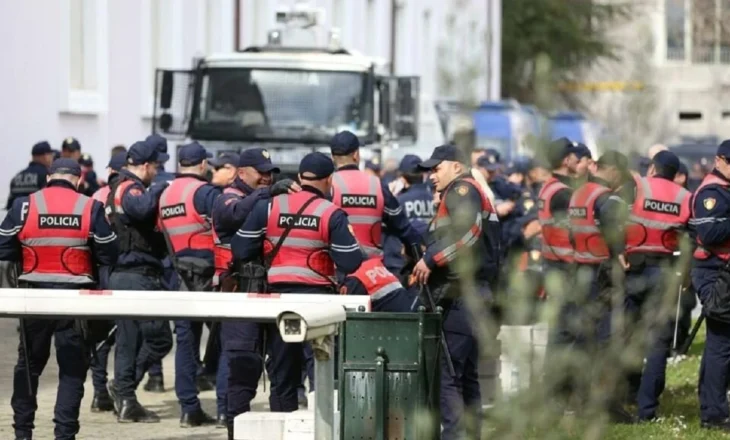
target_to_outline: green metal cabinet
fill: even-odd
[[[437,313],[348,313],[339,338],[340,348],[339,382],[340,440],[437,440],[440,435],[440,418],[439,401],[441,344],[441,315]]]

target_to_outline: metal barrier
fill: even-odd
[[[315,357],[315,438],[319,440],[334,440],[334,411],[332,399],[334,384],[334,363],[331,337],[335,332],[338,324],[346,319],[345,311],[370,312],[370,298],[365,296],[320,295],[310,294],[267,294],[159,291],[63,290],[16,288],[1,288],[0,293],[0,317],[127,319],[243,320],[257,322],[276,322],[285,342],[299,342],[310,339],[315,347],[320,344],[319,355]]]

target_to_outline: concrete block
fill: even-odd
[[[237,416],[234,420],[234,440],[285,440],[285,424],[288,413],[254,412],[249,412]]]

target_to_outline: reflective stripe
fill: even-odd
[[[32,273],[23,274],[18,276],[18,280],[30,282],[57,283],[80,284],[93,284],[94,282],[92,278],[88,276],[78,275],[50,274],[31,272]]]
[[[369,225],[374,224],[381,221],[380,217],[371,216],[357,215],[348,215],[348,220],[350,224],[356,224]]]
[[[289,246],[311,248],[323,248],[327,246],[326,242],[319,240],[315,240],[300,238],[295,238],[287,236],[285,240],[286,245]],[[267,238],[272,242],[273,245],[275,245],[279,242],[280,236],[271,236]]]
[[[639,224],[648,228],[660,230],[666,230],[679,228],[683,226],[683,222],[667,222],[656,220],[652,220],[640,217],[632,213],[629,218],[631,222]]]
[[[211,234],[211,229],[209,225],[200,224],[199,222],[194,224],[183,225],[179,226],[166,228],[166,230],[170,236],[182,235],[187,234],[196,233],[200,232],[202,235]]]
[[[669,249],[665,246],[647,245],[638,245],[640,246],[635,246],[630,250],[635,251],[657,252],[668,253],[673,253],[673,250]]]
[[[643,177],[639,179],[638,180],[638,184],[639,183],[642,189],[643,193],[643,198],[646,199],[651,199],[653,198],[651,185],[647,177]]]
[[[54,237],[36,237],[32,238],[27,238],[21,241],[23,245],[31,247],[72,247],[76,249],[87,249],[88,238]]]
[[[296,266],[277,266],[275,267],[271,267],[268,272],[268,276],[270,277],[286,275],[297,275],[310,278],[318,279],[324,281],[331,281],[331,279],[320,274],[310,269]]]
[[[380,256],[384,255],[383,254],[383,250],[375,247],[373,247],[361,245],[361,248],[365,253],[368,258]]]
[[[550,246],[543,244],[543,254],[551,254],[559,256],[570,256],[574,254],[573,248],[566,248],[562,247]]]
[[[600,229],[596,226],[592,225],[571,225],[570,228],[572,232],[583,233],[600,233]]]
[[[376,291],[371,294],[370,296],[372,300],[377,300],[381,299],[398,289],[402,288],[401,283],[396,281],[386,285],[382,287]]]
[[[596,256],[590,253],[578,252],[574,252],[574,257],[577,259],[581,259],[580,263],[593,262],[601,262],[607,259],[605,258],[607,257]]]

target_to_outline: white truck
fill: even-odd
[[[338,131],[349,130],[357,134],[364,146],[362,153],[363,159],[380,158],[382,151],[395,142],[403,144],[415,143],[418,137],[419,91],[419,78],[391,76],[379,60],[340,48],[337,30],[328,32],[327,44],[321,45],[323,11],[301,8],[277,11],[277,18],[280,28],[269,33],[267,45],[249,47],[240,52],[211,55],[194,61],[194,68],[189,70],[156,70],[153,131],[182,141],[197,140],[216,155],[228,152],[238,152],[250,146],[260,146],[268,149],[274,162],[287,175],[295,173],[303,156],[312,151],[329,152],[329,140]]]

